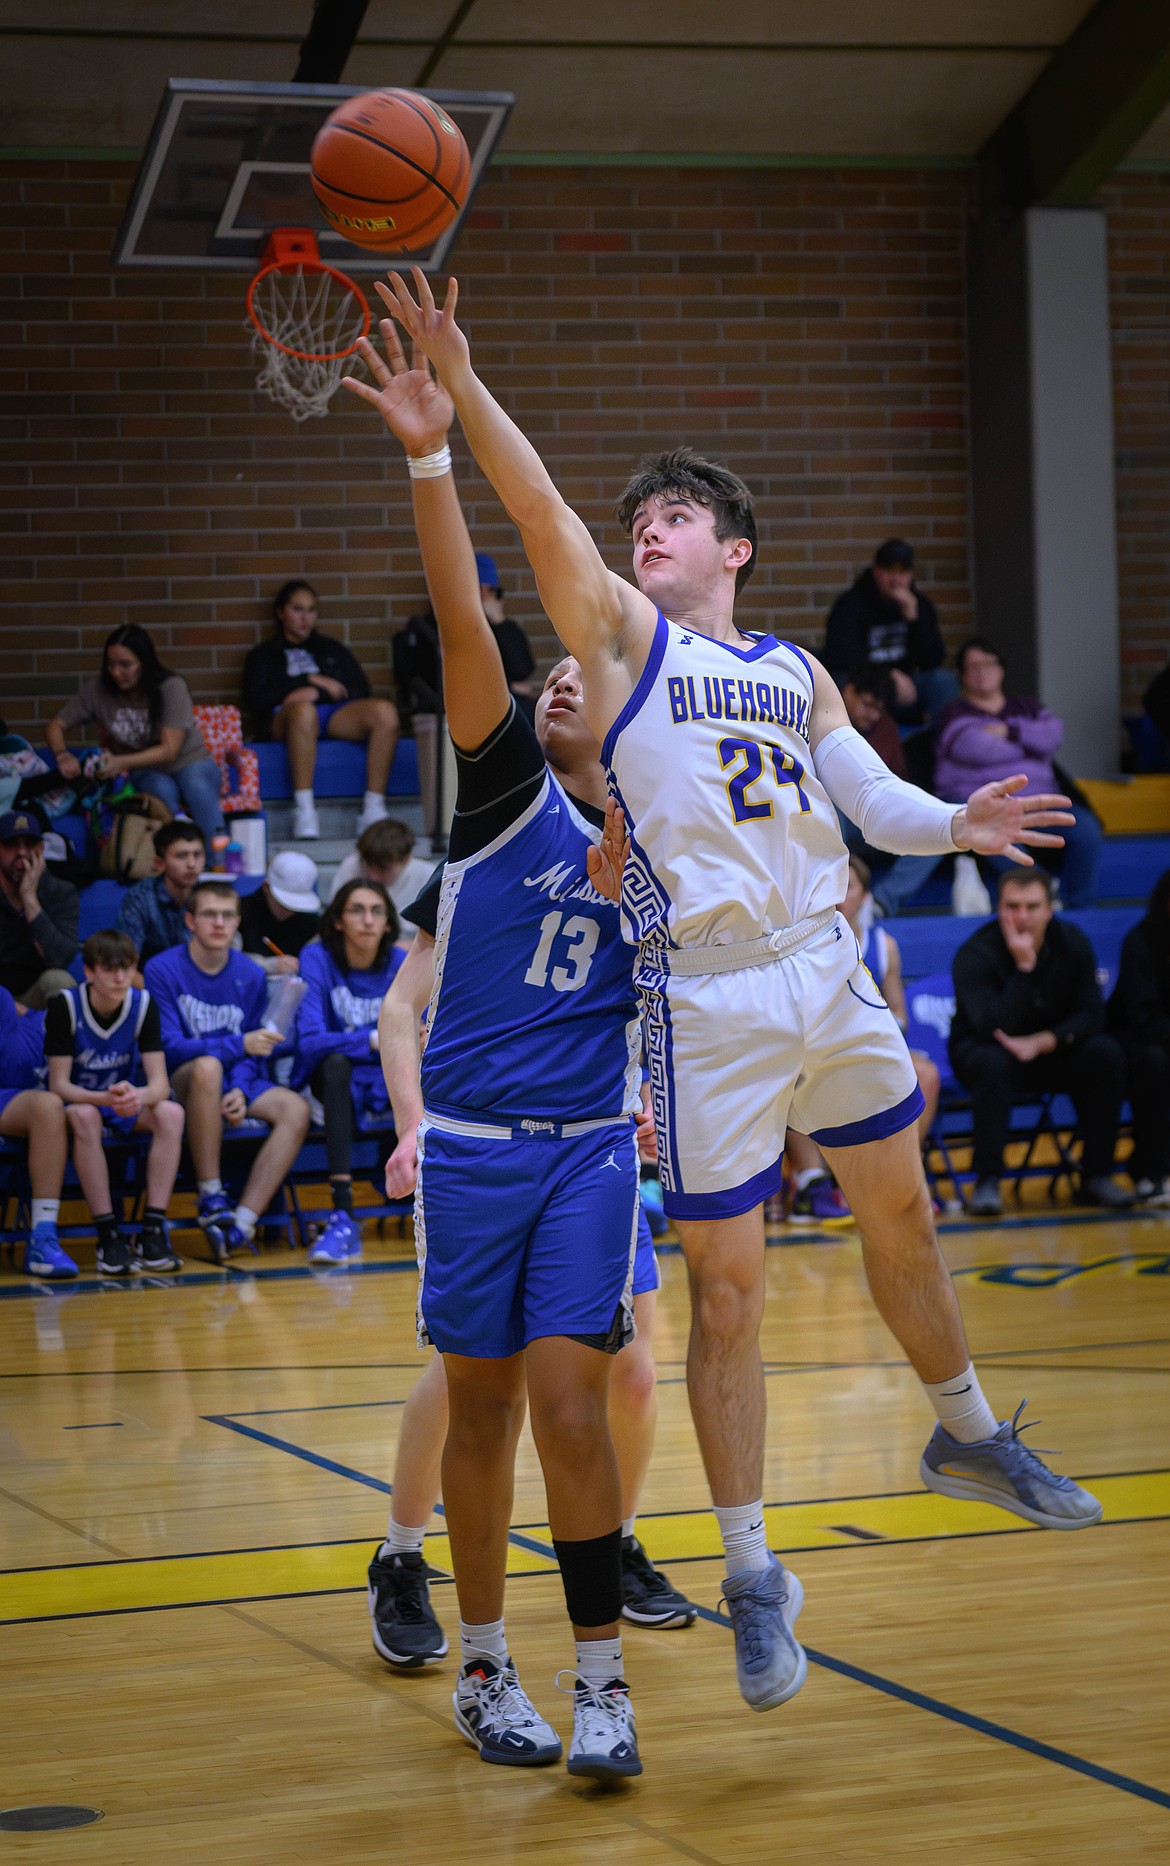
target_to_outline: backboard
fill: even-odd
[[[316,234],[322,260],[355,274],[379,274],[395,262],[392,255],[362,250],[329,228],[312,190],[309,173],[310,150],[318,129],[339,103],[371,87],[170,79],[165,92],[114,249],[114,264],[129,267],[256,272],[270,234],[278,227],[309,228]],[[510,93],[427,90],[461,128],[472,160],[468,202],[433,246],[409,257],[425,271],[444,269],[484,170],[504,131],[514,100]]]

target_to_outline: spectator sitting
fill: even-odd
[[[69,883],[46,872],[43,829],[39,818],[28,811],[11,811],[0,817],[0,981],[22,1005],[40,1011],[52,993],[70,987],[74,981],[67,969],[76,955],[80,904],[77,890]]]
[[[355,849],[340,863],[333,880],[330,895],[331,902],[347,882],[357,879],[373,881],[384,887],[399,915],[421,892],[433,872],[434,864],[413,855],[415,839],[407,824],[388,816],[362,832]]]
[[[295,1082],[309,1082],[323,1109],[333,1216],[310,1252],[310,1262],[338,1265],[361,1254],[361,1231],[352,1214],[352,1154],[356,1119],[363,1114],[383,1115],[388,1129],[392,1123],[378,1049],[378,1020],[382,1002],[405,955],[395,944],[399,930],[398,917],[384,887],[361,879],[347,882],[326,910],[319,942],[304,948],[301,973],[309,987],[297,1022]],[[379,1160],[379,1176],[394,1143],[390,1137]]]
[[[1061,720],[1033,700],[1018,700],[1004,694],[1004,667],[996,650],[982,637],[972,637],[958,652],[961,695],[944,708],[935,723],[935,794],[961,805],[982,785],[1018,775],[1026,776],[1032,789],[1051,792],[1062,788],[1050,761],[1064,734]],[[1103,834],[1090,809],[1077,809],[1075,822],[1063,828],[1064,849],[1044,850],[1039,858],[1059,872],[1063,904],[1078,908],[1095,899]],[[875,901],[883,913],[892,914],[921,887],[944,858],[940,856],[901,856],[881,875],[874,888]],[[1014,866],[1007,857],[985,858],[997,873],[1011,872]],[[960,857],[956,863],[956,884],[963,869],[973,872],[974,858]],[[962,907],[956,898],[955,911],[985,912],[989,904],[977,897],[972,910]]]
[[[97,1269],[103,1275],[124,1276],[134,1271],[171,1272],[182,1267],[170,1247],[166,1216],[179,1164],[184,1125],[183,1110],[170,1096],[158,1011],[147,991],[131,984],[139,954],[126,934],[112,929],[90,935],[82,950],[86,983],[55,995],[46,1011],[44,1045],[51,1089],[63,1102],[72,1139],[74,1166],[98,1232]],[[105,1147],[109,1137],[136,1132],[151,1134],[146,1173],[146,1205],[136,1247],[120,1232],[113,1208]]]
[[[828,615],[822,660],[840,686],[854,669],[867,662],[887,667],[893,683],[895,719],[911,725],[936,715],[957,690],[954,678],[943,666],[945,650],[933,601],[917,589],[913,579],[914,552],[910,544],[897,538],[885,541],[876,552],[872,564],[835,601]]]
[[[31,1183],[31,1223],[23,1261],[24,1274],[47,1279],[64,1279],[78,1276],[78,1266],[60,1246],[57,1227],[62,1183],[67,1161],[67,1134],[64,1105],[58,1095],[36,1087],[36,1056],[25,1039],[25,1026],[44,1024],[40,1012],[21,1016],[10,992],[0,986],[0,1136],[27,1144],[29,1178]]]
[[[46,738],[62,776],[72,782],[82,774],[82,765],[66,744],[66,729],[90,719],[98,724],[103,750],[93,775],[106,779],[125,774],[139,791],[158,797],[174,815],[185,808],[209,847],[212,836],[223,829],[218,766],[210,756],[194,717],[191,696],[185,679],[161,665],[149,633],[136,623],[115,628],[104,644],[101,672],[84,677],[77,693],[48,724]]]
[[[1144,917],[1124,936],[1117,981],[1107,1007],[1108,1026],[1121,1044],[1126,1057],[1129,1099],[1132,1112],[1134,1144],[1128,1167],[1138,1201],[1156,1207],[1170,1206],[1170,869],[1155,882]]]
[[[188,904],[189,944],[154,956],[145,966],[145,984],[158,1006],[163,1044],[174,1093],[187,1112],[188,1144],[197,1177],[199,1198],[197,1218],[218,1263],[251,1243],[258,1219],[282,1183],[303,1142],[310,1114],[304,1098],[272,1082],[266,1061],[282,1040],[275,1031],[263,1027],[267,994],[267,977],[254,961],[231,948],[241,917],[238,897],[228,883],[207,879],[193,887]],[[237,1126],[247,1117],[266,1123],[272,1130],[252,1163],[235,1210],[219,1176],[223,1125]]]
[[[949,1039],[950,1063],[972,1100],[974,1186],[966,1206],[971,1215],[992,1216],[1002,1211],[999,1186],[1014,1096],[1058,1090],[1072,1096],[1084,1143],[1076,1203],[1122,1210],[1132,1199],[1112,1179],[1118,1123],[1125,1086],[1125,1059],[1116,1038],[1107,1034],[1092,945],[1078,926],[1053,916],[1053,882],[1046,870],[1038,868],[1000,876],[997,918],[978,929],[956,953],[953,964],[956,1008]]]
[[[875,663],[864,663],[847,676],[841,690],[851,724],[895,775],[903,779],[907,778],[907,765],[901,737],[891,715],[894,702],[894,683],[890,670]]]
[[[240,902],[240,945],[269,975],[282,976],[299,972],[301,950],[319,933],[321,908],[317,892],[318,874],[317,864],[303,853],[286,849],[275,856],[269,864],[264,883]]]
[[[258,734],[286,742],[294,792],[294,837],[315,840],[320,834],[313,789],[319,735],[366,744],[366,789],[358,824],[359,831],[387,814],[385,792],[398,736],[398,712],[390,700],[371,698],[367,677],[346,645],[316,630],[318,607],[315,589],[301,578],[283,584],[273,601],[274,633],[248,653],[244,668],[244,698]]]
[[[499,650],[509,688],[516,698],[518,706],[532,724],[535,716],[535,705],[542,683],[535,673],[535,661],[526,635],[521,625],[507,617],[495,559],[486,553],[476,553],[476,565],[479,578],[481,603]]]
[[[126,935],[136,947],[139,967],[157,953],[187,942],[190,936],[186,916],[189,895],[205,865],[206,853],[202,835],[193,824],[177,819],[160,827],[154,837],[156,873],[132,885],[123,896],[116,920],[116,930]]]

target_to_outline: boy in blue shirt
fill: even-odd
[[[186,1109],[188,1144],[196,1171],[199,1194],[198,1220],[218,1263],[251,1244],[259,1214],[265,1210],[297,1157],[308,1127],[309,1109],[302,1097],[271,1082],[266,1061],[283,1040],[264,1024],[268,981],[261,967],[231,946],[241,918],[238,895],[228,883],[208,879],[192,888],[187,911],[190,944],[154,956],[145,967],[145,984],[158,1005],[163,1045],[175,1095]],[[235,1127],[248,1118],[265,1122],[272,1130],[253,1161],[235,1210],[219,1175],[224,1122]]]
[[[77,1277],[79,1268],[59,1244],[57,1226],[61,1189],[67,1158],[67,1135],[64,1106],[58,1096],[36,1086],[44,1013],[28,1012],[21,1016],[11,992],[0,986],[0,1137],[27,1142],[28,1168],[32,1188],[30,1232],[22,1265],[26,1275],[57,1280]]]
[[[127,934],[109,928],[89,936],[82,949],[86,983],[52,997],[45,1015],[45,1054],[48,1061],[50,1089],[63,1101],[73,1146],[74,1165],[98,1232],[97,1268],[103,1275],[124,1276],[136,1270],[175,1272],[182,1266],[170,1247],[166,1216],[178,1169],[184,1125],[183,1109],[171,1099],[158,1013],[148,991],[131,984],[139,956]],[[105,1147],[108,1135],[149,1132],[145,1214],[136,1247],[120,1232],[113,1208]]]

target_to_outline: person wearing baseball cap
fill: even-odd
[[[67,969],[76,955],[80,904],[76,888],[46,871],[43,827],[39,818],[29,810],[11,810],[0,817],[0,982],[18,1002],[31,1009],[42,1009],[50,995],[75,983]]]
[[[541,682],[535,675],[535,661],[526,635],[521,625],[507,617],[496,563],[488,553],[475,553],[483,609],[499,648],[508,684],[519,708],[532,723],[534,718],[535,702],[541,690]]]
[[[935,606],[914,582],[914,549],[905,539],[891,537],[878,547],[871,563],[834,602],[827,621],[822,660],[841,688],[856,668],[869,664],[887,669],[893,684],[893,717],[902,724],[915,724],[934,717],[959,692],[956,677],[942,665],[946,655]]]
[[[319,934],[321,909],[318,893],[318,868],[309,856],[294,850],[283,850],[271,860],[263,885],[241,901],[241,949],[259,962],[270,975],[284,975],[298,972],[301,949]]]

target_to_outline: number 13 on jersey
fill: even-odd
[[[801,786],[805,776],[805,767],[780,747],[773,745],[760,746],[756,741],[724,738],[718,741],[717,749],[722,770],[731,774],[724,778],[733,818],[737,825],[756,820],[771,819],[774,812],[774,799],[766,794],[751,799],[748,794],[757,784],[764,783],[771,789],[771,780],[765,777],[764,754],[768,753],[775,786],[794,788],[802,813],[808,813],[811,806]]]
[[[550,984],[558,992],[576,991],[585,984],[600,934],[599,922],[588,916],[565,917],[560,911],[552,911],[543,916],[539,941],[525,975],[525,983],[538,987]],[[555,955],[566,962],[549,965]]]

